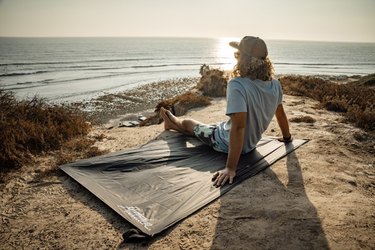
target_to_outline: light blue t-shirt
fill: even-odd
[[[276,111],[278,105],[282,103],[282,98],[283,92],[279,81],[277,80],[268,81],[256,80],[252,80],[248,78],[237,77],[232,79],[228,84],[227,89],[227,106],[226,115],[230,116],[232,113],[246,112],[246,124],[242,154],[247,153],[254,149],[256,145],[260,140],[263,133],[269,125]],[[231,123],[231,118],[228,121],[220,123],[215,131],[215,139],[220,145],[223,152],[228,152]]]

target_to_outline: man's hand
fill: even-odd
[[[232,184],[233,182],[233,180],[236,174],[236,171],[226,168],[223,170],[219,171],[214,174],[212,180],[214,183],[213,185],[217,187],[223,186],[229,179],[229,184]]]
[[[212,181],[214,182],[214,186],[219,187],[224,185],[228,180],[231,185],[233,182],[233,180],[236,174],[236,170],[243,146],[244,137],[246,124],[246,112],[241,112],[237,113],[230,114],[232,125],[231,123],[230,135],[229,148],[227,160],[225,169],[217,172],[213,176]]]

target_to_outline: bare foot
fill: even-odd
[[[165,109],[166,108],[161,107],[160,112],[160,114],[162,118],[164,121],[164,126],[165,130],[175,129],[174,128],[173,124],[172,122],[169,117],[170,116],[166,113],[168,112],[170,112]]]

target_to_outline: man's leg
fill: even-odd
[[[191,119],[180,119],[174,116],[171,112],[167,110],[162,107],[160,110],[161,117],[163,118],[164,122],[165,130],[169,130],[172,129],[185,134],[194,136],[194,132],[193,130],[195,126],[196,125],[201,123]]]

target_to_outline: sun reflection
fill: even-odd
[[[240,41],[240,38],[236,37],[224,37],[219,39],[218,38],[217,48],[216,46],[216,50],[217,58],[224,64],[220,66],[223,70],[227,71],[231,71],[236,63],[236,59],[234,57],[234,52],[237,50],[230,46],[229,47],[229,42],[234,41]]]

